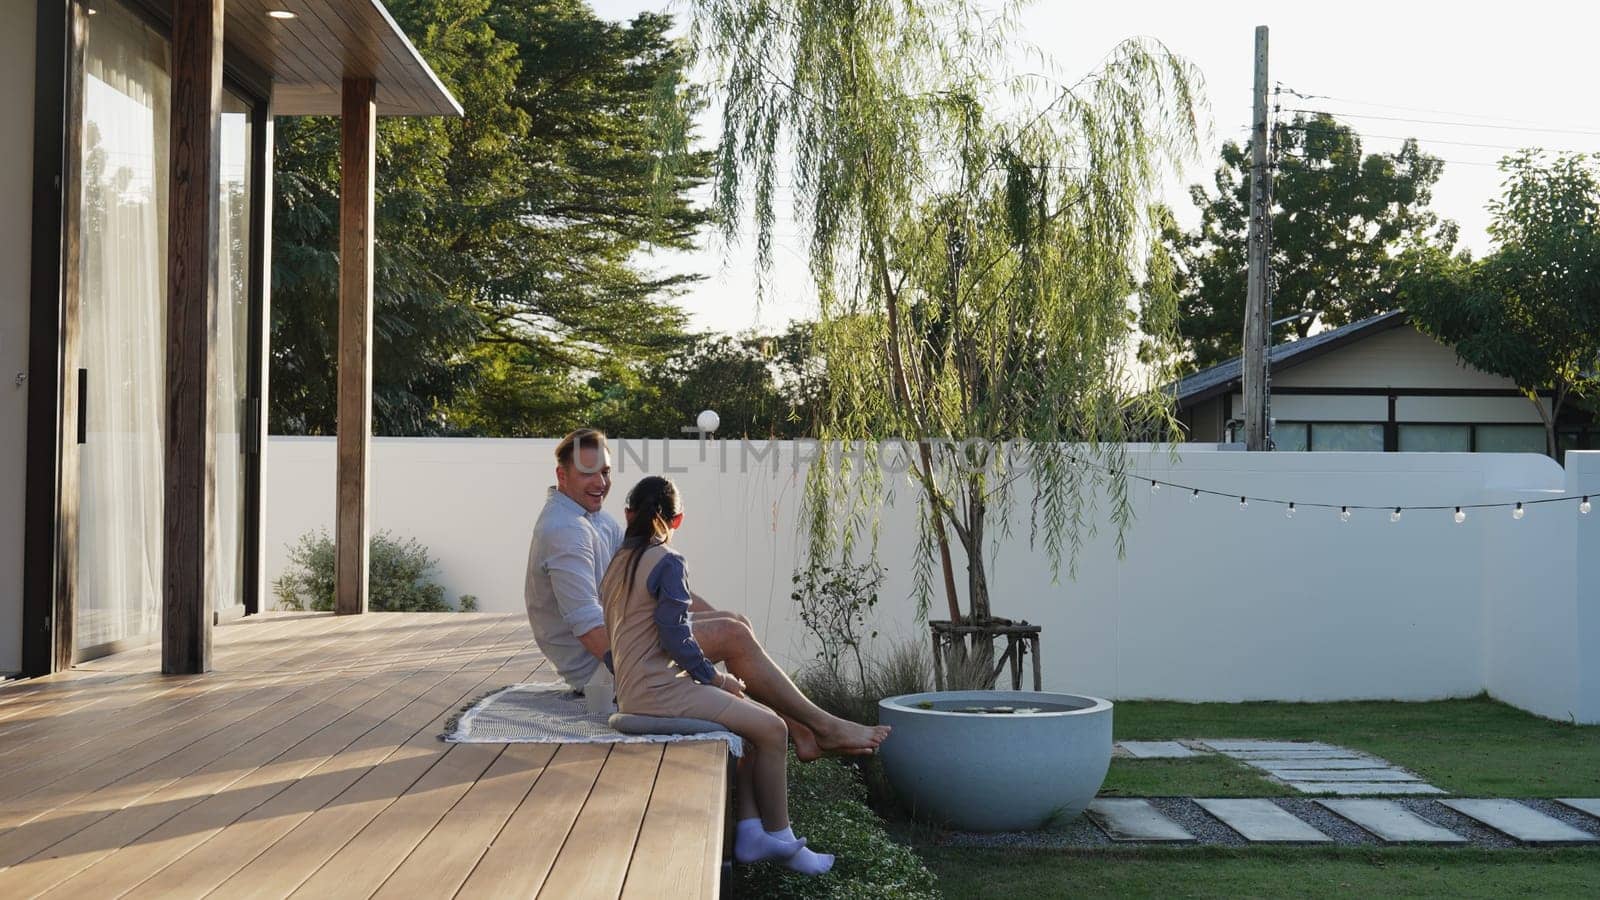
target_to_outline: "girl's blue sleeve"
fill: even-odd
[[[714,684],[718,674],[693,637],[688,621],[691,599],[684,560],[679,554],[668,552],[654,567],[647,578],[647,588],[656,601],[654,615],[662,649],[695,681],[704,684]]]

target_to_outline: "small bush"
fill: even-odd
[[[469,594],[463,594],[458,599],[457,610],[461,612],[476,612],[478,609],[478,599],[475,595]]]
[[[865,802],[866,790],[849,766],[830,758],[800,765],[791,754],[788,767],[790,812],[796,832],[806,837],[811,848],[837,856],[835,866],[827,875],[811,877],[800,875],[774,862],[734,867],[733,895],[766,898],[827,898],[841,900],[860,898],[939,898],[935,878],[912,850],[893,841]]]
[[[819,707],[836,716],[869,725],[877,724],[878,702],[887,697],[931,690],[931,672],[928,652],[920,643],[907,642],[894,645],[883,660],[867,662],[862,676],[822,660],[801,672],[796,685]]]
[[[444,589],[430,578],[437,562],[428,556],[427,549],[413,538],[397,541],[388,531],[381,531],[372,537],[369,547],[369,608],[375,611],[418,612],[450,611],[451,607],[444,601]],[[289,549],[287,570],[272,584],[274,593],[281,609],[332,611],[335,600],[335,545],[326,531],[305,534]]]

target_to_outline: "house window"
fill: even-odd
[[[1475,449],[1480,452],[1506,452],[1545,453],[1547,449],[1546,434],[1543,426],[1533,425],[1478,425],[1476,429],[1476,440]]]
[[[1377,423],[1311,423],[1309,449],[1316,451],[1361,451],[1380,452],[1384,450],[1384,425]]]
[[[1309,450],[1308,437],[1309,426],[1303,422],[1276,422],[1272,430],[1272,437],[1274,448],[1279,451],[1292,451],[1297,452]]]
[[[1469,452],[1472,448],[1471,425],[1412,424],[1398,425],[1398,450],[1402,452]]]

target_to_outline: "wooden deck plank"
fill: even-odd
[[[553,744],[509,744],[483,777],[473,784],[465,796],[440,820],[373,896],[379,900],[408,900],[416,895],[418,884],[426,884],[436,896],[451,897],[467,879],[546,768],[558,747]]]
[[[553,900],[576,897],[593,898],[619,898],[630,860],[662,760],[663,744],[620,744],[614,746],[583,809],[568,836],[566,846],[575,852],[562,851],[538,895]]]
[[[264,765],[246,774],[226,791],[217,793],[76,875],[45,896],[116,896],[143,883],[223,831],[239,819],[300,782],[400,710],[430,693],[455,673],[431,660],[422,662],[418,670],[403,677],[398,684]],[[483,653],[493,654],[493,647],[485,647]],[[222,853],[226,848],[212,847]]]
[[[416,782],[375,817],[290,896],[307,900],[369,897],[376,892],[427,835],[501,755],[504,744],[452,744]],[[412,884],[412,892],[433,890],[431,872]]]
[[[207,748],[204,741],[185,749],[194,760],[194,769],[163,781],[159,768],[177,769],[179,755],[128,776],[108,790],[97,792],[86,800],[0,836],[0,862],[14,864],[21,854],[34,853],[27,863],[0,872],[0,896],[31,896],[51,887],[210,797],[229,788],[252,772],[337,720],[357,713],[410,674],[402,669],[353,679],[323,679],[248,720],[248,726],[217,733],[228,743]],[[446,648],[473,640],[490,627],[485,623],[463,623],[462,628],[440,628],[435,640]]]
[[[160,674],[158,663],[151,663],[158,670],[142,673],[75,670],[51,676],[49,683],[39,685],[26,697],[14,697],[8,705],[0,706],[0,756],[8,755],[18,742],[33,739],[20,733],[43,722],[70,720],[75,726],[84,722],[83,711],[92,707],[97,714],[105,707],[124,708],[148,699],[181,691],[192,691],[206,683],[207,679],[177,678]],[[254,652],[259,644],[242,644],[236,640],[218,643],[217,656],[219,665],[236,666],[242,657]],[[21,693],[21,686],[0,692],[0,698],[9,693]],[[232,626],[218,630],[233,631]],[[115,690],[105,689],[114,684]]]
[[[233,623],[218,628],[218,671],[182,680],[215,688],[190,697],[128,665],[125,654],[95,663],[103,669],[62,673],[27,699],[16,699],[19,722],[39,714],[35,739],[65,735],[67,760],[17,769],[55,778],[49,784],[22,788],[0,781],[19,803],[0,802],[0,821],[21,822],[1,835],[0,897],[100,898],[193,897],[421,897],[714,896],[719,884],[727,777],[725,749],[718,743],[670,745],[448,745],[435,737],[463,704],[508,683],[532,679],[543,664],[521,615],[376,614],[357,618],[308,617],[242,628]]]
[[[0,800],[6,801],[0,812],[0,826],[15,826],[23,808],[30,808],[42,796],[59,804],[112,783],[124,775],[155,762],[251,713],[264,697],[272,696],[279,683],[303,674],[299,664],[327,651],[323,639],[308,639],[303,652],[282,656],[279,669],[262,679],[243,681],[214,676],[186,676],[208,682],[204,695],[153,716],[137,728],[113,731],[103,738],[66,752],[44,755],[6,773],[0,784]]]
[[[315,815],[323,812],[322,824],[339,817],[347,807],[373,801],[343,821],[348,826],[383,799],[365,796],[382,780],[391,790],[397,781],[415,782],[417,765],[432,762],[438,732],[461,704],[480,695],[488,687],[525,679],[543,664],[542,656],[521,650],[495,660],[491,655],[475,659],[416,702],[389,717],[332,760],[332,764],[300,780],[126,895],[130,898],[203,895],[216,888],[219,897],[246,896],[284,897],[327,858],[315,832],[297,828]],[[327,835],[336,848],[349,838]],[[295,841],[284,844],[284,836],[301,831]],[[367,786],[362,792],[349,790],[364,781]]]
[[[666,745],[661,768],[653,789],[621,895],[624,900],[672,900],[676,898],[712,898],[719,895],[728,763],[728,750],[722,741],[698,741]],[[694,827],[705,822],[711,827]]]
[[[562,745],[455,896],[475,900],[525,900],[536,895],[543,886],[599,776],[613,745],[599,744]]]

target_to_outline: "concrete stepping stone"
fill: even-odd
[[[1592,842],[1598,840],[1595,836],[1513,800],[1487,799],[1451,799],[1438,802],[1514,839],[1528,844]]]
[[[1157,809],[1147,800],[1132,798],[1107,798],[1092,801],[1085,812],[1114,842],[1192,842],[1196,840],[1192,833]]]
[[[1243,751],[1343,750],[1343,748],[1320,742],[1305,742],[1241,739],[1204,739],[1199,742],[1219,752]]]
[[[1429,784],[1418,782],[1360,782],[1338,781],[1288,781],[1288,785],[1304,793],[1326,793],[1344,796],[1393,795],[1438,795],[1446,793],[1441,789]]]
[[[1557,802],[1563,805],[1600,819],[1600,799],[1559,798]]]
[[[1340,800],[1316,800],[1321,806],[1350,821],[1388,843],[1466,843],[1468,839],[1427,820],[1391,801],[1381,800]]]
[[[1176,741],[1123,741],[1118,744],[1131,756],[1140,759],[1176,759],[1197,757],[1203,755]]]
[[[1271,772],[1305,770],[1384,770],[1393,768],[1392,764],[1384,760],[1371,758],[1340,758],[1338,759],[1296,760],[1283,761],[1275,760],[1248,761],[1251,765]]]
[[[1327,835],[1266,799],[1196,799],[1194,802],[1249,841],[1257,843],[1322,843],[1332,841]]]
[[[1344,749],[1323,750],[1319,749],[1302,750],[1222,751],[1229,757],[1249,762],[1262,761],[1284,761],[1359,758],[1367,758],[1356,751]]]
[[[1403,782],[1420,783],[1421,779],[1414,774],[1395,768],[1383,769],[1339,770],[1308,770],[1291,774],[1303,775],[1302,780],[1326,782]]]

